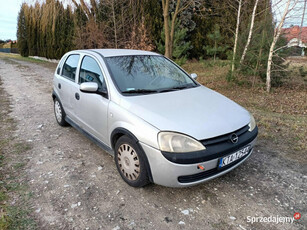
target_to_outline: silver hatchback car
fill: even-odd
[[[64,126],[69,124],[80,131],[114,157],[117,168],[124,181],[135,187],[141,187],[151,182],[165,186],[174,187],[181,187],[195,185],[222,175],[237,167],[251,155],[255,144],[258,131],[254,118],[249,112],[234,102],[218,93],[203,86],[196,81],[197,74],[189,75],[172,61],[157,53],[135,50],[113,49],[74,50],[65,54],[57,66],[54,76],[53,95],[55,116],[59,125]]]

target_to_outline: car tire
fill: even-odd
[[[145,154],[139,145],[131,138],[125,135],[120,137],[116,143],[115,148],[115,160],[116,166],[123,180],[128,184],[133,187],[142,187],[150,183],[148,176],[148,174],[145,163]]]
[[[65,121],[65,117],[66,115],[61,103],[56,97],[54,100],[54,112],[57,123],[61,126],[66,126],[69,124]]]

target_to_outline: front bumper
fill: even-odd
[[[140,143],[143,149],[147,156],[152,174],[153,182],[157,184],[169,187],[185,187],[199,184],[206,181],[213,179],[226,173],[232,170],[237,167],[242,163],[252,154],[253,148],[256,142],[256,138],[250,142],[245,146],[250,145],[251,147],[248,154],[242,158],[227,166],[219,171],[218,166],[219,157],[217,158],[206,161],[189,164],[180,164],[172,162],[165,158],[162,154],[160,150],[154,148],[143,143]],[[203,170],[197,166],[201,165],[205,169]],[[232,152],[236,152],[238,149]]]

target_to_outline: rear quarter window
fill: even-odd
[[[63,56],[58,64],[56,71],[57,74],[60,75],[61,75],[61,71],[63,66],[63,64],[66,59],[67,58]]]

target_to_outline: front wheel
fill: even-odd
[[[56,97],[54,100],[54,109],[55,117],[57,121],[57,123],[61,126],[66,126],[68,125],[66,121],[65,122],[65,117],[66,115],[60,102]]]
[[[148,175],[145,164],[145,156],[142,150],[135,141],[127,136],[120,137],[115,146],[115,162],[118,170],[121,176],[125,182],[131,186],[136,187],[143,187],[149,183]]]

